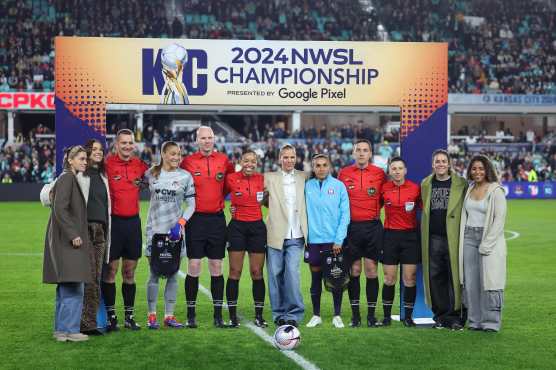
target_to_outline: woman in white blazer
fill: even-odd
[[[78,173],[76,177],[80,188],[84,196],[87,207],[87,215],[89,239],[90,243],[87,247],[91,263],[92,282],[85,284],[85,288],[81,326],[81,332],[90,335],[99,335],[103,333],[97,330],[96,316],[100,301],[100,285],[103,257],[108,262],[110,243],[110,219],[111,207],[108,183],[104,169],[104,148],[101,142],[95,139],[90,139],[84,147],[87,153],[88,162],[86,172]],[[51,190],[54,185],[55,181],[44,186],[40,195],[41,202],[45,206],[50,206],[51,200]]]
[[[498,178],[493,166],[487,157],[480,154],[471,159],[467,172],[467,176],[471,183],[465,197],[462,212],[460,228],[459,268],[460,274],[460,280],[463,286],[463,302],[468,310],[468,329],[473,330],[481,330],[489,332],[498,332],[501,327],[501,313],[503,305],[503,295],[506,279],[506,258],[507,252],[504,231],[507,207],[504,189],[498,182]]]

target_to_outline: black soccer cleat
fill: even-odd
[[[191,329],[195,329],[198,328],[198,323],[197,325],[196,318],[194,317],[189,317],[191,318],[187,318],[186,327],[187,328]]]
[[[382,325],[380,325],[384,327],[391,326],[392,321],[391,317],[385,317],[382,321]]]
[[[238,318],[236,316],[235,318],[231,318],[228,326],[231,328],[239,328],[240,326],[240,322]]]
[[[112,332],[119,331],[118,321],[116,316],[111,316],[108,321],[106,329],[107,332]]]
[[[433,330],[434,329],[443,329],[446,327],[441,323],[443,322],[437,321],[432,325]]]
[[[361,318],[359,317],[352,317],[350,322],[349,326],[353,328],[361,327]]]
[[[374,316],[370,317],[367,317],[367,325],[369,328],[373,328],[381,326],[381,325]]]
[[[140,330],[141,328],[135,321],[131,315],[127,317],[126,316],[124,324],[125,328],[135,331]]]
[[[287,325],[291,325],[297,328],[298,326],[298,322],[295,320],[287,320],[286,323]]]
[[[222,318],[220,317],[215,317],[214,320],[214,327],[217,328],[226,328],[226,326]]]
[[[402,322],[405,327],[416,327],[416,325],[412,318],[410,317],[406,317]]]
[[[262,316],[256,316],[254,322],[254,323],[257,327],[264,328],[268,327],[268,323],[266,322]]]
[[[463,330],[463,326],[459,323],[455,322],[451,324],[450,329],[453,331],[461,331]]]
[[[280,318],[281,319],[276,319],[274,322],[276,326],[282,326],[286,324],[286,321],[284,319]]]

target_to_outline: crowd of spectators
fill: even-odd
[[[194,0],[170,2],[161,0],[124,0],[118,1],[98,0],[93,5],[87,0],[3,0],[0,7],[0,91],[52,90],[54,78],[54,36],[89,36],[175,38],[304,40],[383,40],[385,35],[393,41],[441,41],[449,43],[449,92],[474,93],[496,92],[513,93],[556,94],[556,12],[552,3],[547,1],[495,0],[480,1],[472,0],[375,0],[364,2],[357,0],[328,1],[324,0],[236,0]],[[370,2],[372,8],[361,4]]]
[[[237,165],[244,149],[249,148],[254,149],[260,158],[260,168],[262,172],[274,171],[279,168],[278,157],[279,148],[285,143],[290,143],[296,147],[298,156],[297,169],[310,172],[312,156],[317,153],[325,153],[330,157],[335,175],[341,167],[352,163],[353,142],[358,138],[366,138],[359,135],[357,130],[348,130],[358,125],[345,125],[340,128],[330,129],[326,135],[321,132],[315,135],[311,128],[292,133],[285,131],[279,137],[266,133],[261,140],[234,143],[218,140],[217,145],[218,149],[226,153]],[[532,142],[516,143],[481,147],[461,141],[452,141],[448,147],[448,151],[453,160],[453,169],[465,177],[468,163],[472,156],[479,153],[486,154],[493,162],[503,181],[556,181],[556,134],[552,131]],[[50,182],[55,175],[55,139],[42,134],[52,133],[45,127],[40,125],[25,136],[19,134],[15,143],[3,146],[0,152],[0,178],[3,183],[36,182]],[[185,141],[172,135],[172,131],[166,128],[161,136],[149,122],[145,131],[143,139],[138,145],[140,158],[149,164],[155,164],[159,158],[160,145],[167,140],[178,140],[182,145],[182,154],[187,155],[197,150],[193,140],[194,130],[186,135]],[[381,168],[386,169],[389,158],[399,154],[399,145],[394,141],[387,140],[383,130],[374,129],[370,140],[373,144],[374,153],[373,162]],[[283,124],[277,121],[272,127],[283,128]],[[342,135],[342,130],[346,133],[354,133]],[[154,131],[157,135],[148,134]]]
[[[539,0],[526,1],[518,0],[463,0],[453,1],[431,0],[373,0],[381,20],[393,41],[440,41],[449,43],[449,92],[454,93],[486,93],[527,94],[556,94],[556,10],[554,2]]]

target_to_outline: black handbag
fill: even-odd
[[[174,241],[170,240],[168,234],[155,234],[152,239],[150,265],[154,274],[164,277],[169,277],[176,273],[180,269],[181,252],[183,237],[178,241]]]
[[[321,269],[322,269],[324,283],[325,289],[331,292],[340,292],[346,289],[350,279],[349,272],[349,268],[346,263],[346,259],[342,253],[334,255],[332,251],[323,252]]]

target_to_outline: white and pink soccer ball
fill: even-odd
[[[277,348],[281,350],[292,350],[299,346],[300,342],[300,331],[295,326],[291,325],[282,325],[275,330],[274,337],[274,343]]]

